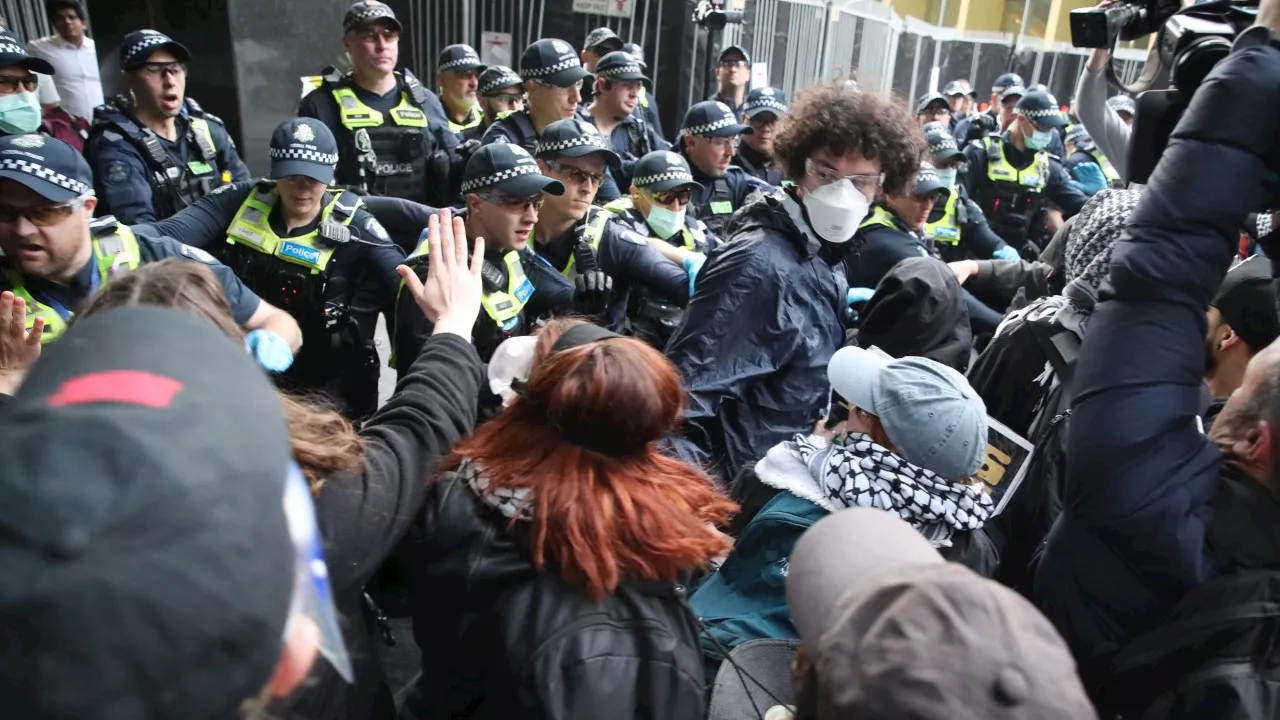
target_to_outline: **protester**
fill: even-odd
[[[847,286],[841,264],[856,230],[881,187],[890,192],[902,192],[914,178],[925,142],[904,109],[873,94],[848,91],[841,83],[817,84],[798,94],[780,125],[775,143],[776,155],[793,184],[745,206],[736,216],[724,249],[714,254],[698,273],[698,283],[682,323],[668,343],[667,353],[685,381],[690,398],[684,424],[685,436],[672,440],[684,456],[708,461],[722,483],[729,483],[741,469],[750,468],[772,446],[812,427],[814,411],[824,405],[828,387],[824,367],[844,339]]]
[[[930,359],[963,373],[968,367],[973,346],[973,338],[963,291],[957,279],[946,265],[934,258],[911,258],[897,263],[881,280],[872,296],[860,313],[857,335],[857,346],[866,349],[876,347],[893,357],[917,356]]]
[[[479,309],[481,289],[479,252],[468,268],[460,228],[456,236],[441,232],[438,216],[430,221],[431,269],[423,286],[409,280],[412,296],[433,323],[433,333],[389,400],[357,432],[335,410],[304,399],[281,394],[294,455],[313,492],[325,546],[331,561],[330,580],[336,605],[344,620],[346,644],[351,652],[356,683],[350,686],[332,673],[323,673],[289,705],[290,712],[309,719],[395,718],[395,706],[374,649],[377,637],[371,612],[365,604],[364,588],[399,542],[425,501],[428,486],[422,481],[451,445],[473,431],[482,364],[469,342],[470,330]],[[202,317],[239,342],[242,334],[232,321],[226,299],[211,272],[198,264],[170,261],[146,267],[106,285],[81,317],[122,305],[170,305]]]
[[[1097,717],[1076,675],[1074,662],[1061,637],[1039,612],[1020,596],[945,559],[905,522],[881,511],[851,508],[818,522],[797,544],[786,581],[786,597],[802,643],[796,663],[797,720],[861,720],[869,718],[1056,720],[1089,720]]]
[[[79,718],[226,718],[270,716],[278,702],[303,685],[314,662],[331,664],[350,677],[350,664],[334,614],[314,511],[304,482],[293,464],[282,409],[266,376],[238,344],[205,322],[164,308],[125,308],[77,322],[64,341],[48,348],[1,416],[6,501],[0,511],[0,554],[7,570],[0,579],[0,604],[8,620],[0,687],[7,719],[56,720]]]
[[[825,515],[850,507],[872,507],[897,515],[912,525],[948,558],[965,564],[987,576],[995,573],[1000,548],[981,531],[993,504],[974,474],[983,466],[987,431],[983,404],[960,373],[926,358],[889,359],[861,348],[845,347],[832,357],[828,371],[833,396],[826,415],[810,435],[801,434],[770,449],[754,469],[761,483],[779,491],[744,528],[724,564],[690,597],[690,604],[707,629],[702,642],[710,679],[731,649],[753,638],[796,638],[783,591],[791,552],[806,529]]]
[[[654,348],[581,321],[553,321],[539,333],[537,358],[517,397],[502,413],[456,447],[445,473],[430,485],[426,507],[416,523],[414,635],[422,652],[422,671],[400,717],[640,717],[701,718],[707,710],[697,640],[699,629],[683,598],[686,574],[703,569],[730,545],[711,525],[725,522],[733,509],[702,472],[658,453],[653,443],[676,426],[683,395],[677,371]]]

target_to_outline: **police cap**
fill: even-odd
[[[623,41],[610,29],[605,26],[592,30],[587,36],[584,43],[584,49],[603,55],[616,51],[623,50]]]
[[[746,49],[741,46],[735,45],[730,45],[722,50],[718,58],[718,62],[724,62],[735,59],[732,56],[737,55],[741,56],[741,59],[749,65],[751,64],[751,59]]]
[[[665,192],[686,187],[702,188],[702,185],[694,180],[688,163],[682,155],[669,151],[653,151],[642,157],[635,166],[632,182],[633,186],[653,192]]]
[[[772,114],[779,117],[787,113],[788,109],[784,92],[768,86],[751,90],[746,97],[743,107],[745,116],[752,118],[764,113]]]
[[[645,54],[643,49],[639,44],[633,43],[624,43],[622,50],[634,56],[643,66],[645,63]]]
[[[931,150],[934,164],[941,164],[964,155],[958,148],[954,137],[945,123],[927,123],[923,129]]]
[[[953,80],[948,83],[942,93],[948,97],[963,96],[970,94],[972,90],[967,80]]]
[[[1027,118],[1037,125],[1048,127],[1062,127],[1067,124],[1067,120],[1050,94],[1040,91],[1031,91],[1022,96],[1015,108],[1017,114]]]
[[[917,197],[923,197],[929,195],[937,195],[939,201],[945,202],[950,196],[950,189],[942,183],[937,174],[935,166],[927,162],[922,162],[917,173],[913,194]]]
[[[19,65],[28,70],[48,75],[53,75],[55,71],[52,65],[44,59],[30,56],[27,52],[22,42],[10,31],[0,28],[0,67],[7,67]]]
[[[546,84],[561,87],[570,87],[591,75],[582,65],[578,54],[569,43],[558,39],[540,39],[528,46],[521,56],[519,74],[523,80],[533,80]]]
[[[1132,116],[1136,115],[1136,104],[1132,97],[1125,95],[1117,95],[1110,98],[1106,101],[1107,106],[1118,113],[1126,113]]]
[[[445,47],[438,57],[437,70],[443,72],[463,72],[476,70],[483,71],[486,67],[481,61],[476,51],[467,44],[455,44]]]
[[[535,156],[556,155],[574,158],[598,153],[610,166],[621,167],[621,159],[613,150],[608,141],[593,124],[578,117],[556,121],[546,126],[540,135],[535,150]]]
[[[1064,137],[1064,143],[1073,145],[1077,148],[1087,150],[1091,149],[1096,146],[1085,127],[1081,124],[1076,124],[1067,131]]]
[[[1003,102],[1011,98],[1021,98],[1026,94],[1027,90],[1022,85],[1015,85],[1005,88],[1000,94],[1000,101]]]
[[[186,47],[166,35],[155,30],[145,29],[127,34],[122,43],[120,53],[121,70],[130,71],[147,62],[150,56],[158,50],[165,49],[172,53],[178,62],[187,62],[190,57],[190,53]]]
[[[931,108],[936,106],[940,109],[950,110],[949,100],[944,94],[937,92],[932,92],[924,95],[919,98],[916,108],[916,114],[919,115],[924,113]]]
[[[286,121],[277,127],[271,136],[269,153],[271,161],[270,178],[276,180],[292,176],[304,176],[326,185],[332,183],[338,158],[338,147],[332,132],[322,122],[309,118],[295,118]]]
[[[344,15],[343,24],[344,33],[351,33],[365,30],[370,25],[379,21],[387,23],[398,32],[402,32],[403,28],[392,9],[387,5],[377,0],[363,0],[352,5]]]
[[[749,126],[741,124],[727,105],[714,99],[693,104],[686,113],[681,128],[681,135],[693,135],[709,137],[730,137],[742,134],[750,134],[755,131]]]
[[[461,187],[463,194],[495,189],[513,197],[530,197],[544,191],[556,196],[564,194],[564,185],[559,181],[542,175],[534,158],[521,146],[504,142],[493,142],[478,149],[472,154],[465,167]]]
[[[595,74],[597,78],[609,80],[631,80],[650,81],[643,73],[643,64],[633,56],[623,51],[615,51],[605,55],[597,62]]]
[[[997,78],[992,87],[992,94],[1000,95],[1005,89],[1015,86],[1023,87],[1025,83],[1021,76],[1015,73],[1004,73]]]
[[[477,93],[481,96],[499,95],[502,91],[513,89],[523,91],[523,83],[520,77],[511,68],[501,65],[495,65],[484,70],[479,77]]]
[[[54,203],[63,203],[92,192],[94,183],[91,169],[82,155],[65,142],[45,135],[31,134],[0,137],[0,179],[13,180]]]

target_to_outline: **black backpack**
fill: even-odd
[[[1220,576],[1190,591],[1157,629],[1128,643],[1111,660],[1108,676],[1095,693],[1102,720],[1220,720],[1280,718],[1280,571],[1247,570]]]

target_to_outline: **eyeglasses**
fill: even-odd
[[[85,194],[63,203],[50,204],[25,208],[16,208],[5,205],[0,205],[0,224],[10,224],[18,222],[19,218],[25,218],[34,225],[38,227],[46,227],[56,225],[64,221],[76,210],[83,206],[88,198],[93,195]]]
[[[741,139],[741,135],[737,135],[730,137],[719,137],[699,136],[713,147],[720,150],[729,149],[736,150],[739,146]]]
[[[493,100],[501,102],[510,105],[514,105],[523,102],[524,96],[523,94],[516,94],[500,94],[488,96]]]
[[[555,160],[542,158],[542,160],[547,166],[556,171],[567,175],[573,182],[580,183],[589,183],[593,185],[598,186],[602,184],[605,177],[604,173],[588,172],[579,168]]]
[[[501,195],[488,193],[478,193],[472,193],[487,202],[510,209],[518,209],[523,210],[529,208],[540,209],[543,205],[544,199],[541,194],[526,197],[522,196]]]
[[[779,120],[778,116],[770,113],[761,113],[748,118],[747,122],[754,128],[768,128],[775,125]]]
[[[884,174],[874,175],[842,175],[834,169],[823,165],[811,159],[806,159],[805,164],[806,173],[814,177],[821,187],[847,179],[867,198],[875,198],[884,179]]]
[[[682,205],[686,205],[690,202],[691,196],[691,191],[687,189],[659,192],[646,191],[656,202],[662,205],[670,205],[678,203]]]
[[[368,43],[372,43],[380,38],[387,43],[397,43],[400,37],[400,31],[389,28],[378,28],[361,31],[356,36],[362,41]]]
[[[13,94],[19,92],[20,90],[35,91],[38,85],[38,77],[34,74],[29,74],[23,77],[5,76],[0,76],[0,94]]]
[[[139,72],[148,77],[153,79],[165,76],[176,78],[187,75],[187,66],[181,62],[163,62],[149,63],[142,63],[138,68]]]
[[[749,64],[744,60],[723,60],[718,63],[719,67],[727,69],[745,69]]]

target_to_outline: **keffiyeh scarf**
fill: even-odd
[[[532,496],[529,488],[513,488],[491,489],[490,480],[483,472],[478,464],[469,459],[464,459],[455,471],[459,476],[484,504],[497,510],[507,519],[528,521],[532,519]]]
[[[893,513],[913,526],[936,547],[948,547],[955,532],[980,529],[991,516],[993,506],[990,498],[980,485],[965,485],[946,480],[931,471],[911,464],[863,434],[851,433],[830,444],[818,436],[797,435],[794,440],[775,446],[756,468],[757,474],[765,484],[788,491],[832,511],[850,507],[878,508]]]

